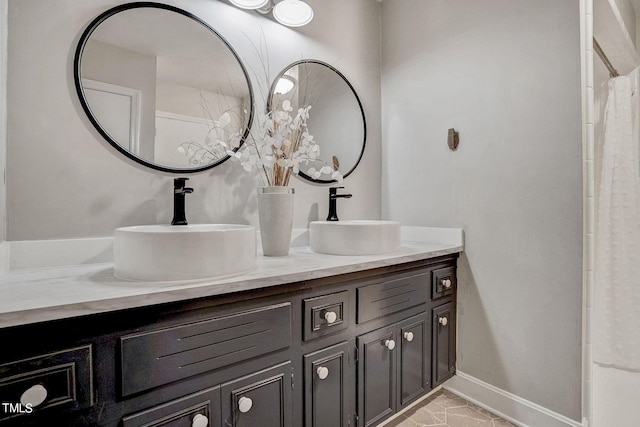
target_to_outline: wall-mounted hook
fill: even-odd
[[[449,130],[448,128],[448,145],[451,150],[454,151],[456,150],[459,144],[459,132],[457,132],[454,128],[450,128]]]

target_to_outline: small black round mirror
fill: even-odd
[[[271,87],[267,107],[268,111],[280,109],[284,101],[288,100],[294,109],[311,105],[307,122],[308,131],[320,148],[320,155],[318,161],[301,164],[299,176],[316,183],[335,183],[329,176],[317,176],[323,165],[328,165],[341,172],[342,176],[346,177],[354,171],[360,161],[364,151],[366,140],[366,122],[363,108],[359,98],[353,87],[343,74],[329,64],[315,60],[301,60],[290,65],[278,75]]]

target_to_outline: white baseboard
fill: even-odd
[[[458,371],[455,376],[444,384],[444,388],[489,411],[521,427],[586,427],[583,423],[576,421],[494,386],[462,372]]]

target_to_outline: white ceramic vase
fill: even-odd
[[[258,202],[260,233],[263,251],[264,256],[285,256],[289,254],[289,251],[293,221],[294,188],[285,186],[258,187]]]

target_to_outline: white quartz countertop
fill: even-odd
[[[292,247],[288,257],[265,257],[259,254],[257,258],[257,267],[249,271],[229,277],[177,282],[150,282],[121,280],[113,276],[113,263],[104,263],[65,267],[12,271],[0,276],[0,328],[112,311],[257,289],[411,262],[457,253],[463,251],[462,229],[432,229],[420,227],[403,227],[403,242],[401,248],[391,253],[365,256],[340,256],[319,254],[311,251],[308,246]]]

